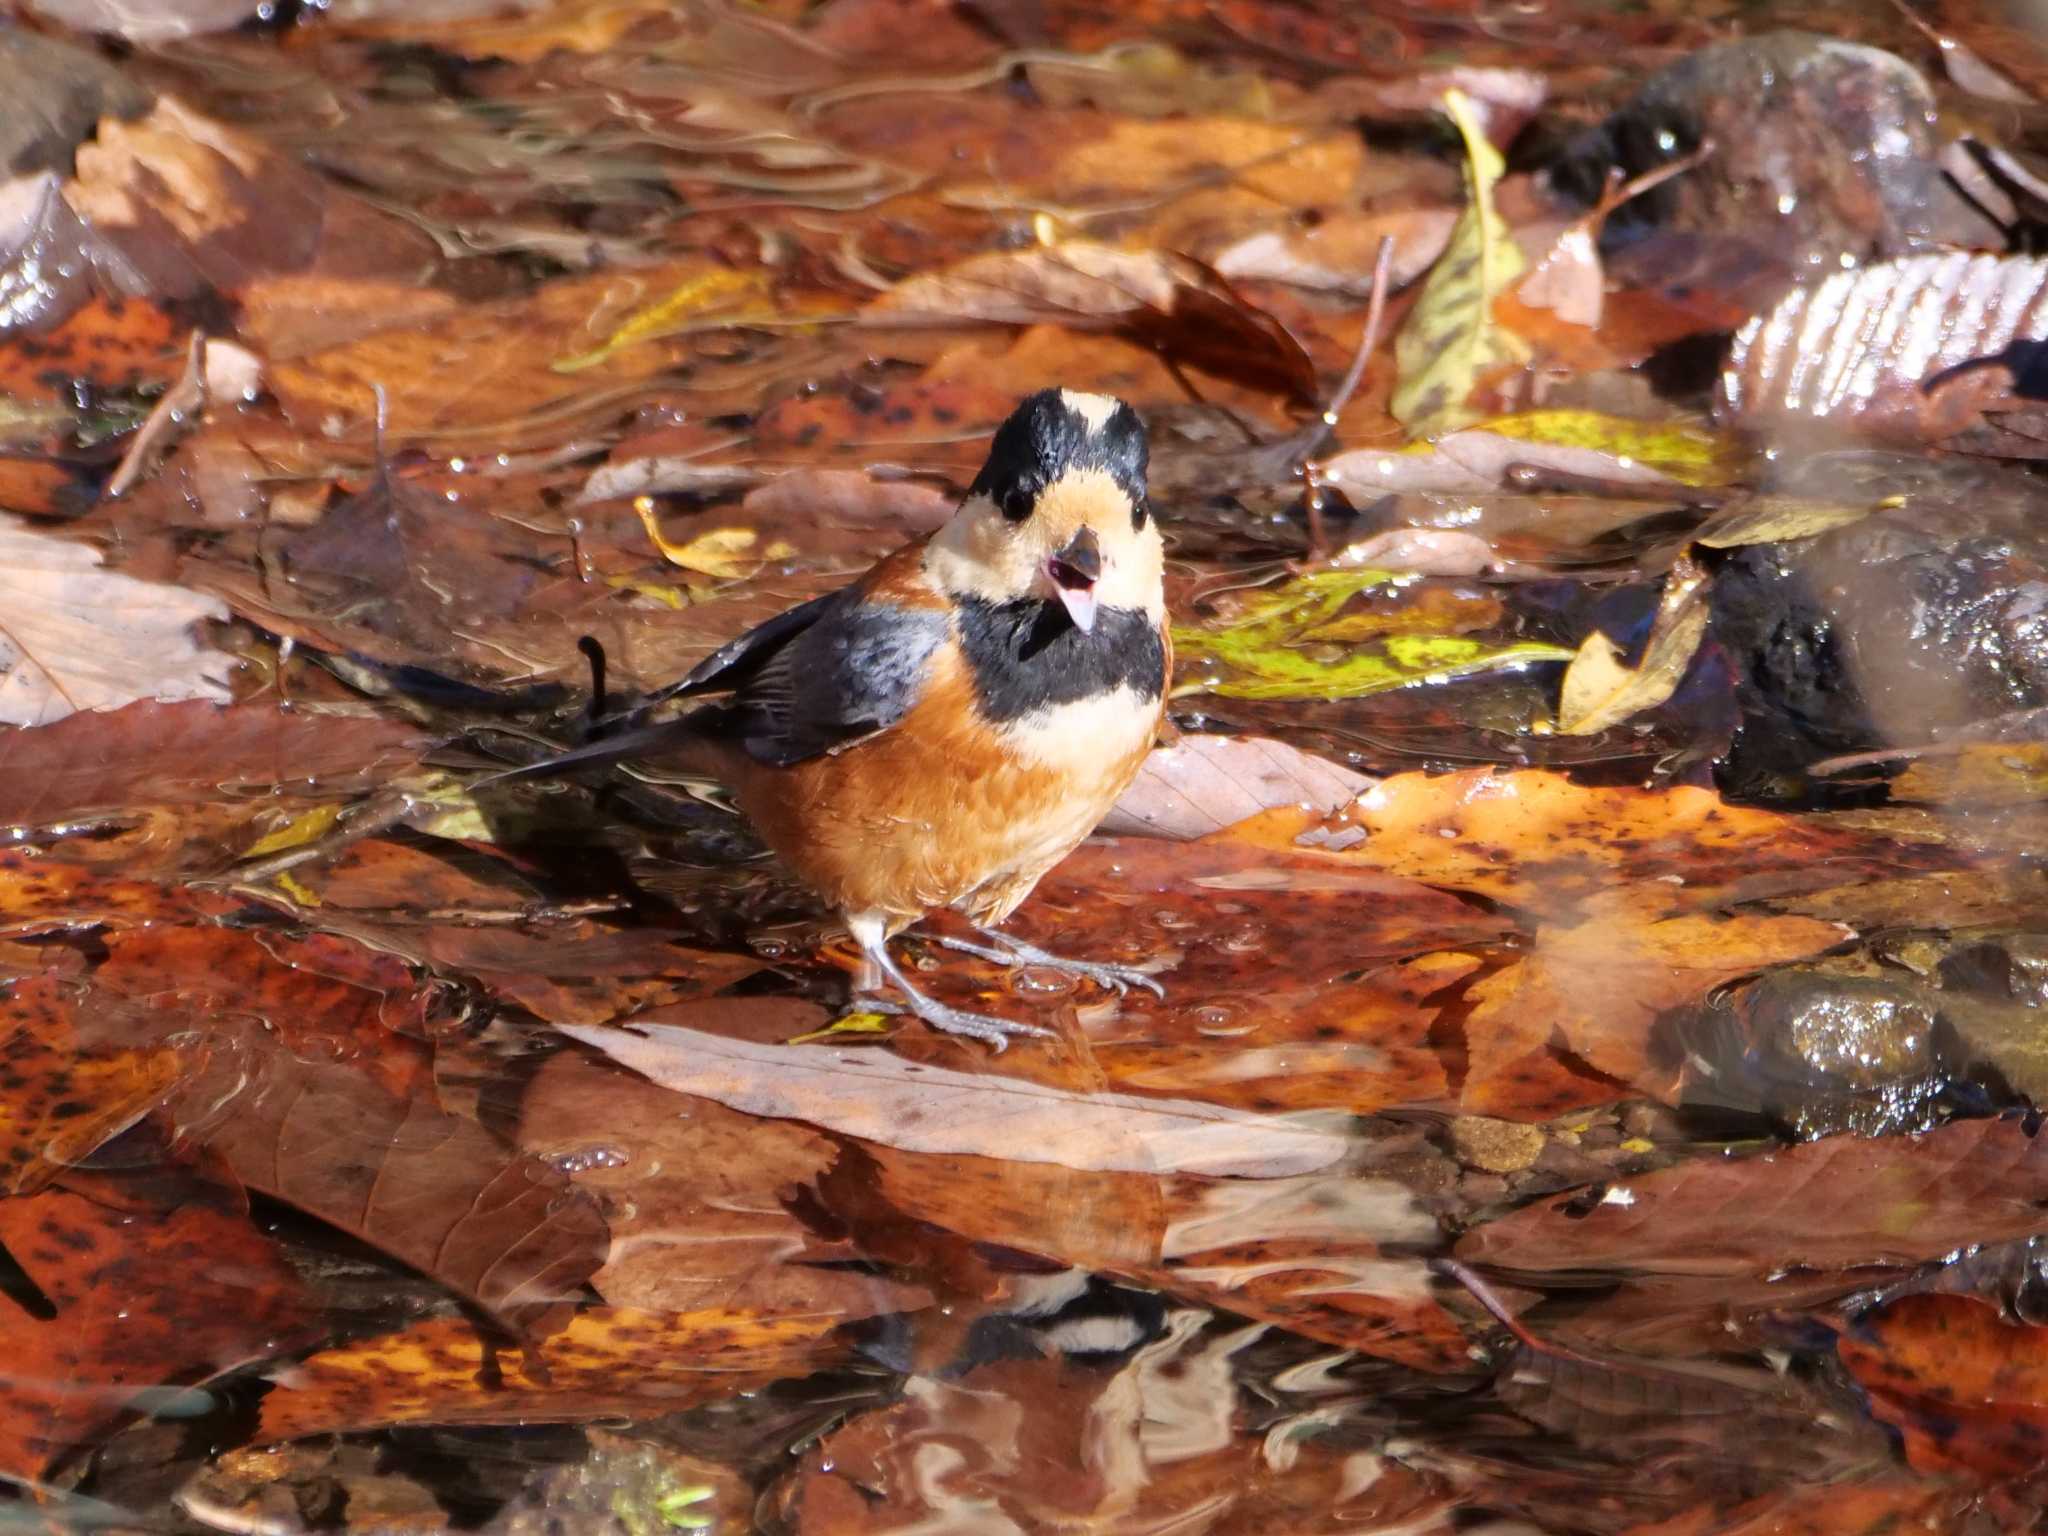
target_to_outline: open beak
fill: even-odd
[[[1046,569],[1055,593],[1076,627],[1085,634],[1092,631],[1099,612],[1095,589],[1102,567],[1099,545],[1092,529],[1082,527],[1065,546],[1048,560]]]

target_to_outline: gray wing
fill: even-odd
[[[870,600],[855,587],[821,598],[806,622],[749,644],[762,630],[743,638],[715,671],[701,666],[679,693],[730,691],[728,699],[692,717],[700,727],[738,741],[751,758],[781,768],[843,748],[894,725],[907,713],[921,693],[932,656],[949,634],[946,614]]]
[[[647,703],[721,693],[728,695],[682,717],[610,735],[578,749],[481,780],[475,787],[559,774],[636,757],[653,756],[692,737],[711,735],[737,742],[753,759],[782,768],[844,747],[890,727],[906,714],[921,692],[932,655],[949,634],[945,614],[867,600],[857,587],[848,587],[797,606],[762,623],[714,652],[680,681],[652,696]]]

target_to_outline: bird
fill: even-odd
[[[1133,967],[1064,959],[998,931],[1044,876],[1095,828],[1137,774],[1163,722],[1172,654],[1163,584],[1164,542],[1147,496],[1148,435],[1131,405],[1106,395],[1054,388],[1028,395],[994,432],[985,462],[945,525],[886,556],[851,584],[780,613],[719,648],[681,679],[644,699],[629,724],[670,700],[703,700],[684,715],[629,729],[500,778],[526,777],[642,755],[722,783],[772,853],[842,920],[866,960],[902,994],[901,1007],[935,1029],[1002,1048],[1015,1036],[1052,1036],[1046,1028],[950,1007],[915,988],[888,951],[889,940],[939,908],[959,912],[984,942],[941,937],[940,944],[1000,962],[1055,967],[1121,991],[1134,984],[1165,994],[1154,977]]]

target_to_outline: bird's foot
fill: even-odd
[[[1143,987],[1163,999],[1166,991],[1156,977],[1141,968],[1108,962],[1092,962],[1063,957],[1023,941],[986,929],[978,929],[987,943],[933,935],[933,941],[946,948],[1011,966],[1038,966],[1090,980],[1121,995],[1131,987]]]
[[[862,1011],[896,1015],[912,1015],[936,1029],[986,1043],[1000,1054],[1014,1036],[1058,1038],[1054,1031],[1039,1026],[1018,1023],[998,1017],[956,1009],[918,993],[909,993],[909,1003],[861,996],[855,1004]]]

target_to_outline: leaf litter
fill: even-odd
[[[1723,42],[1726,18],[1566,6],[1533,23],[1266,4],[934,8],[898,0],[686,7],[537,2],[519,8],[350,6],[48,7],[0,56],[16,115],[0,275],[0,918],[0,1335],[12,1348],[0,1458],[56,1519],[252,1528],[512,1529],[556,1499],[614,1528],[979,1529],[1715,1532],[2023,1529],[2038,1522],[2036,1309],[2021,1274],[2040,1235],[2028,1028],[2042,995],[2038,720],[2048,698],[2032,488],[1925,452],[2040,458],[2032,98],[2048,68],[1978,15],[1800,7],[1768,41],[1783,89],[1650,121],[1607,109],[1643,77]],[[993,1060],[896,1017],[849,1012],[848,950],[707,786],[648,772],[586,787],[468,791],[949,516],[1016,396],[1055,385],[1122,394],[1146,416],[1179,656],[1170,732],[1112,818],[1016,915],[1019,936],[1156,970],[1166,1000],[955,953],[946,918],[897,941],[934,995],[1053,1030]],[[1881,119],[1909,63],[1940,58],[1968,106],[1939,162],[2014,231],[2013,247],[1897,248],[1855,224],[1933,118]],[[1686,208],[1741,206],[1756,145],[1814,260],[1768,273],[1763,232],[1688,226]],[[1762,1110],[1736,1089],[1799,1061]]]

